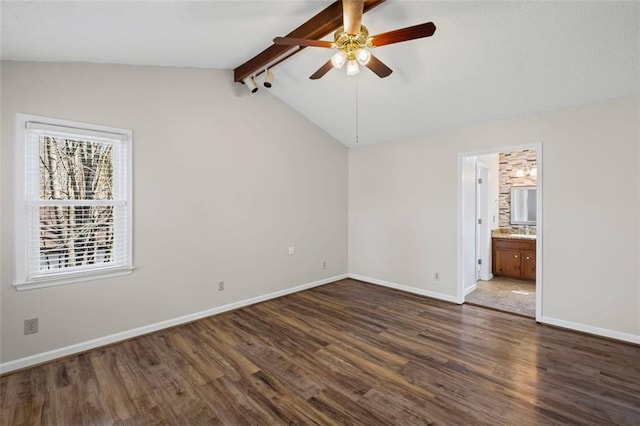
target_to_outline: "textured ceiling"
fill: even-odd
[[[390,77],[381,80],[364,68],[357,77],[347,77],[342,70],[332,70],[322,80],[312,81],[307,77],[330,57],[331,50],[310,47],[276,67],[274,87],[249,96],[276,96],[348,146],[364,145],[525,114],[640,92],[640,2],[438,2],[389,0],[365,15],[363,22],[373,34],[433,20],[438,29],[433,37],[374,49],[375,55],[395,71]],[[90,62],[233,69],[268,46],[273,37],[286,34],[332,2],[328,1],[264,1],[160,2],[2,2],[2,59],[22,60]]]

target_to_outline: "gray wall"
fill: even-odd
[[[559,325],[626,339],[640,343],[639,224],[640,219],[639,190],[640,98],[633,96],[531,115],[382,144],[352,149],[349,154],[349,273],[363,277],[407,286],[417,290],[452,298],[457,294],[458,198],[458,157],[461,153],[485,151],[541,142],[543,147],[543,321]],[[440,272],[440,281],[433,280],[434,272]]]
[[[640,129],[638,96],[623,98],[349,150],[264,90],[252,96],[225,71],[105,65],[3,62],[1,67],[0,280],[0,359],[3,363],[344,274],[348,273],[403,285],[452,299],[456,294],[457,252],[458,154],[542,141],[544,168],[544,271],[543,318],[562,325],[640,340],[640,291],[638,275],[640,232]],[[137,270],[130,276],[20,292],[12,287],[13,124],[17,111],[134,130],[134,262]],[[22,336],[23,319],[40,317],[40,333]],[[287,256],[287,246],[297,246],[296,256]],[[225,292],[216,291],[219,280],[227,282]],[[434,271],[441,273],[438,281],[432,280]]]
[[[232,71],[105,65],[2,62],[1,141],[1,346],[0,359],[3,363],[23,357],[163,321],[347,273],[347,148],[265,91],[250,96],[245,87],[232,83]],[[136,270],[131,276],[18,292],[12,287],[12,241],[13,129],[16,112],[133,129],[134,209],[134,262]],[[40,333],[23,337],[23,319],[39,317]],[[297,246],[296,256],[287,256],[287,246]],[[226,290],[218,293],[217,286],[219,280],[226,281]],[[321,270],[322,261],[327,261],[327,269]]]

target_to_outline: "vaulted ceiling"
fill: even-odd
[[[241,96],[277,96],[346,145],[354,146],[391,140],[640,92],[640,2],[442,2],[389,0],[364,15],[363,22],[373,34],[433,20],[438,29],[433,37],[377,48],[375,54],[395,71],[383,80],[364,68],[358,76],[348,78],[342,70],[332,70],[320,81],[307,78],[332,55],[330,50],[309,47],[274,68],[275,86],[252,95],[240,90]],[[273,37],[285,35],[333,2],[304,0],[260,1],[78,2],[2,2],[2,59],[40,61],[86,62],[233,69],[269,46]]]

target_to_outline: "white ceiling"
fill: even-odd
[[[377,48],[373,53],[395,71],[383,80],[364,69],[357,77],[347,77],[342,70],[333,70],[320,80],[312,81],[307,78],[331,56],[331,50],[310,47],[276,67],[274,87],[269,91],[348,146],[356,146],[356,126],[360,145],[379,142],[640,92],[640,2],[443,2],[390,0],[364,15],[363,22],[373,34],[433,20],[438,29],[433,37]],[[332,2],[304,0],[258,1],[56,2],[2,1],[2,59],[110,63],[233,69],[268,46],[273,37],[286,34]],[[253,96],[270,96],[264,88]]]

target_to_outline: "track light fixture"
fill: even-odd
[[[270,70],[266,69],[265,70],[265,79],[264,83],[263,83],[266,88],[271,88],[272,86],[273,81],[274,77],[273,73]]]
[[[247,87],[250,91],[252,93],[254,93],[258,91],[258,88],[256,84],[254,76],[252,76],[244,79],[243,82]]]

